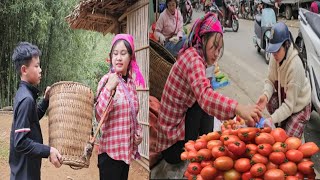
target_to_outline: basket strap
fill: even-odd
[[[134,104],[132,100],[133,98],[130,96],[129,91],[127,87],[124,83],[124,82],[123,78],[119,77],[120,83],[120,84],[123,88],[126,96],[129,102],[129,103],[131,110],[131,118],[133,121],[133,130],[135,134],[137,129],[136,123],[137,121],[136,107],[135,109]],[[139,155],[138,149],[135,153],[135,158],[140,158],[140,153]]]
[[[112,90],[111,93],[111,95],[108,101],[107,106],[101,117],[100,121],[95,132],[93,136],[89,142],[92,144],[94,143],[96,137],[102,126],[102,125],[104,122],[107,116],[109,111],[109,107],[113,98],[115,94],[115,90]]]

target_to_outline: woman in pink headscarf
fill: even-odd
[[[99,122],[103,113],[106,109],[108,99],[112,97],[112,99],[108,115],[106,118],[101,130],[102,134],[99,140],[98,160],[98,164],[100,176],[100,180],[108,179],[109,180],[125,180],[128,178],[129,166],[132,158],[139,158],[138,147],[142,140],[142,130],[137,120],[137,114],[139,110],[139,104],[136,90],[136,86],[145,86],[145,82],[137,64],[135,55],[133,37],[128,34],[118,34],[113,38],[110,56],[111,63],[109,72],[103,76],[99,83],[97,93],[96,118]],[[110,96],[115,92],[114,97]]]
[[[240,104],[236,101],[217,92],[211,87],[210,81],[206,75],[206,68],[215,64],[222,54],[223,44],[223,34],[221,25],[216,16],[209,12],[205,16],[195,22],[192,29],[187,42],[179,53],[177,61],[173,66],[167,79],[162,96],[158,119],[158,126],[157,151],[161,153],[164,159],[151,171],[151,178],[181,178],[185,168],[185,163],[181,162],[180,155],[183,151],[184,143],[190,140],[195,140],[200,135],[213,131],[213,119],[207,116],[214,116],[222,120],[227,120],[233,118],[236,114],[246,120],[247,125],[254,126],[261,116],[261,111],[257,105],[249,105],[245,106]]]

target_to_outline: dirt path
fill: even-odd
[[[50,163],[48,159],[43,159],[41,172],[43,180],[59,179],[60,180],[95,180],[99,179],[99,174],[97,166],[97,154],[93,154],[91,158],[90,164],[89,168],[85,168],[80,170],[73,170],[68,166],[64,165],[60,168],[56,168]],[[10,133],[12,121],[12,114],[4,113],[0,113],[0,180],[10,180],[10,171],[8,162],[9,150],[9,143]],[[149,178],[148,171],[136,162],[134,160],[130,167],[129,176],[128,180],[144,180]],[[44,142],[44,144],[48,144],[48,120],[46,116],[40,121]]]

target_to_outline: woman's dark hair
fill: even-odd
[[[176,9],[178,5],[178,1],[176,0],[166,0],[166,6],[168,9],[168,3],[172,1],[174,1],[176,4]]]
[[[207,33],[205,34],[201,37],[203,41],[203,46],[204,44],[203,48],[202,46],[204,53],[206,59],[206,51],[205,49],[207,45],[209,39],[213,36],[215,36],[214,42],[218,42],[216,41],[220,39],[217,38],[222,38],[222,48],[221,57],[220,55],[219,59],[223,56],[224,44],[223,37],[220,33],[214,32],[209,32],[211,33]],[[221,36],[218,36],[219,35]]]
[[[20,70],[23,65],[28,66],[29,66],[30,63],[33,57],[39,57],[41,56],[41,52],[38,48],[38,47],[28,42],[20,42],[16,47],[14,50],[12,57],[13,62],[15,66],[16,73],[20,76],[21,76],[21,72]]]
[[[133,51],[130,44],[126,40],[120,39],[119,39],[115,41],[111,49],[110,54],[110,61],[111,59],[110,66],[110,70],[112,67],[112,56],[114,49],[114,48],[118,43],[122,41],[124,44],[127,50],[129,55],[130,55],[131,58],[133,54]],[[128,72],[131,68],[131,60],[128,66]]]

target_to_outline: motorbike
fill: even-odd
[[[221,11],[215,3],[213,3],[209,10],[211,12],[215,14],[216,16],[217,18],[218,16],[219,21],[222,22],[220,17],[224,16],[223,15],[222,11]]]
[[[235,32],[237,32],[239,28],[238,9],[238,8],[235,1],[227,0],[225,3],[226,8],[225,12],[224,24],[224,28],[233,28],[231,29]],[[231,16],[230,14],[231,12]]]
[[[193,0],[191,1],[192,5],[193,9],[194,9],[199,12],[201,7],[201,3],[200,0]]]
[[[180,10],[183,18],[183,21],[184,25],[185,25],[191,22],[193,10],[191,1],[189,0],[180,0],[179,3]]]
[[[259,53],[261,52],[261,49],[264,50],[264,54],[266,63],[269,64],[271,53],[269,53],[265,51],[269,44],[271,35],[271,30],[272,26],[276,23],[276,16],[274,10],[267,4],[272,3],[270,0],[263,0],[262,2],[267,5],[266,6],[266,7],[262,9],[262,10],[261,14],[257,14],[255,17],[254,28],[254,32],[253,41],[254,45]]]
[[[303,8],[299,8],[299,33],[294,43],[299,47],[300,54],[301,52],[303,62],[305,66],[306,74],[310,81],[311,87],[311,100],[313,109],[317,111],[320,115],[320,47],[320,15],[311,12]]]
[[[239,9],[242,18],[245,19],[253,19],[253,0],[241,0],[239,1],[240,7],[240,11]]]

